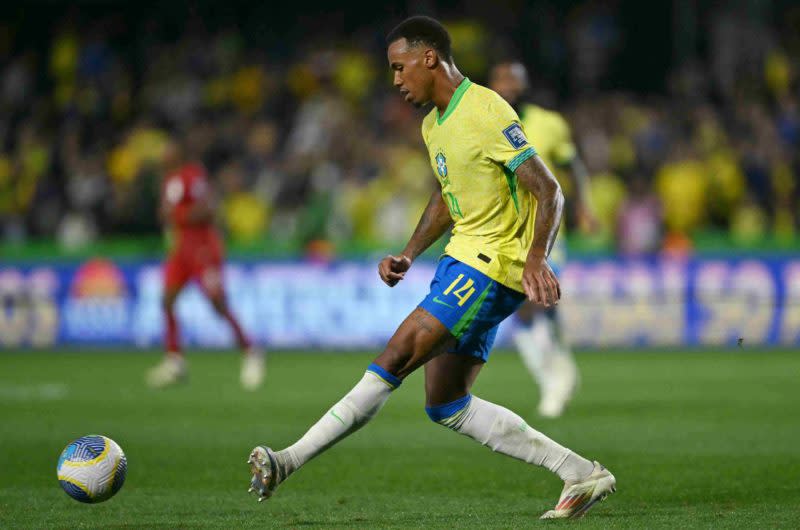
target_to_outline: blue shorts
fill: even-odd
[[[419,306],[429,312],[445,326],[457,340],[456,347],[450,352],[477,357],[484,361],[488,360],[489,353],[494,342],[500,322],[516,311],[526,298],[524,294],[503,285],[471,267],[449,256],[443,256],[440,261],[430,287],[430,292]]]

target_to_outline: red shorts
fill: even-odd
[[[209,295],[221,294],[224,292],[222,275],[223,255],[221,244],[217,241],[209,241],[198,244],[190,245],[182,245],[168,257],[164,265],[164,282],[166,290],[173,290],[182,288],[185,284],[191,280],[197,281],[202,290]]]

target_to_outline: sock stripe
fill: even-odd
[[[367,371],[372,373],[377,376],[393,389],[398,388],[402,384],[402,380],[392,374],[377,364],[373,363],[368,366]]]
[[[468,394],[463,397],[452,402],[444,404],[425,408],[427,414],[432,421],[448,426],[457,421],[460,416],[466,409],[472,398],[471,394]]]

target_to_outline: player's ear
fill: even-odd
[[[424,63],[427,68],[431,69],[435,68],[438,64],[439,60],[438,53],[433,48],[428,48],[424,53]]]

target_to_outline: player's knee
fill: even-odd
[[[472,397],[471,393],[451,402],[440,405],[426,406],[425,410],[429,418],[434,422],[457,431],[461,426],[466,418],[466,413],[469,407]]]

